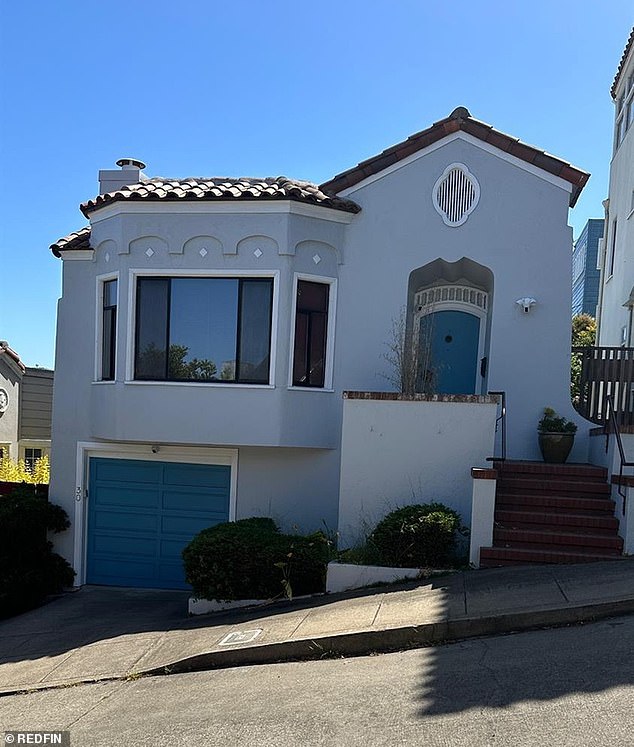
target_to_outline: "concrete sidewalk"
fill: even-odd
[[[490,569],[457,573],[414,584],[315,597],[310,599],[270,604],[256,609],[187,618],[187,593],[88,587],[68,594],[26,614],[0,622],[0,694],[66,686],[86,682],[278,661],[352,655],[437,644],[456,639],[593,620],[603,617],[634,612],[634,558],[620,561],[589,564]]]

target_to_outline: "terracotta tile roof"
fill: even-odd
[[[613,99],[615,98],[616,90],[618,84],[626,62],[628,55],[634,44],[634,26],[631,31],[619,64],[610,92]]]
[[[16,363],[23,373],[25,372],[26,368],[22,362],[18,354],[14,350],[10,348],[7,341],[2,340],[0,343],[0,355],[5,354]]]
[[[574,206],[581,191],[589,178],[590,174],[580,170],[566,162],[532,146],[526,144],[513,137],[494,129],[492,126],[474,119],[465,107],[458,107],[447,117],[435,123],[427,129],[412,135],[406,140],[391,147],[371,158],[321,184],[320,188],[326,192],[337,194],[344,190],[357,184],[366,178],[374,175],[409,156],[458,131],[463,131],[499,149],[565,180],[573,185],[569,206]]]
[[[80,205],[83,214],[87,217],[95,210],[116,201],[180,201],[291,200],[353,213],[359,212],[360,208],[356,203],[324,192],[320,187],[309,182],[289,179],[283,176],[262,178],[201,178],[169,179],[158,177],[124,187],[115,191],[96,197]]]
[[[61,257],[60,251],[75,250],[86,250],[91,249],[90,242],[91,231],[89,225],[64,237],[59,239],[49,247],[56,257]]]

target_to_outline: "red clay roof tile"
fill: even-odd
[[[361,209],[355,202],[324,192],[319,186],[306,181],[294,180],[282,176],[262,178],[203,178],[169,179],[158,177],[126,186],[114,191],[96,197],[83,203],[80,207],[86,218],[95,210],[115,202],[143,200],[153,201],[184,200],[221,201],[246,200],[290,200],[357,214]]]
[[[463,131],[497,148],[538,167],[571,183],[573,188],[570,200],[571,208],[575,204],[590,175],[560,159],[495,129],[490,125],[473,118],[465,107],[459,107],[448,117],[436,122],[430,127],[409,137],[404,141],[393,146],[332,178],[319,186],[324,192],[337,194],[378,173],[394,163],[429,146],[454,132]]]
[[[631,31],[619,64],[610,92],[613,99],[615,98],[616,90],[628,56],[634,44],[634,26]]]

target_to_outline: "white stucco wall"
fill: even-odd
[[[523,166],[482,148],[480,143],[458,138],[448,141],[398,170],[349,190],[344,194],[362,205],[362,211],[347,228],[345,264],[341,267],[338,339],[345,341],[345,355],[338,356],[336,374],[352,388],[373,390],[385,388],[385,343],[389,338],[390,321],[406,301],[409,273],[439,257],[453,263],[465,256],[489,269],[493,275],[493,287],[487,389],[507,391],[509,458],[540,459],[535,427],[545,406],[551,406],[569,418],[581,422],[570,402],[570,314],[572,233],[567,224],[570,194],[563,185],[528,171]],[[448,163],[464,163],[480,183],[480,203],[462,226],[447,227],[432,205],[433,185]],[[581,427],[571,461],[586,460],[587,439]],[[528,295],[538,301],[529,314],[524,314],[515,301]]]
[[[348,547],[360,540],[391,510],[404,505],[437,501],[445,504],[459,512],[465,525],[470,523],[472,491],[471,467],[486,466],[486,458],[493,455],[495,424],[497,405],[493,402],[386,401],[348,399],[344,401],[338,533],[340,547]]]
[[[632,260],[634,248],[634,205],[632,201],[633,188],[632,175],[634,171],[634,124],[630,124],[622,141],[614,151],[610,167],[610,173],[607,218],[604,231],[603,248],[603,265],[601,275],[599,333],[598,343],[602,346],[620,346],[622,342],[622,327],[630,327],[629,309],[622,306],[627,302],[634,284],[634,264]],[[630,54],[621,75],[615,98],[617,100],[624,94],[627,82],[634,68],[634,48]],[[614,220],[617,224],[613,273],[610,273],[610,256],[613,244]],[[634,344],[634,332],[630,330],[630,344]]]

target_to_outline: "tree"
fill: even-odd
[[[579,347],[589,347],[595,344],[597,328],[595,319],[588,314],[578,314],[572,318],[572,331],[571,338],[572,348]],[[582,371],[581,354],[573,352],[571,358],[571,399],[573,403],[579,402],[581,391],[581,375]]]
[[[389,340],[386,344],[388,350],[383,356],[389,365],[389,373],[384,376],[400,393],[411,395],[417,393],[434,394],[437,376],[432,360],[431,344],[433,331],[433,313],[428,313],[422,317],[416,334],[407,328],[407,309],[403,306],[398,317],[392,320]]]
[[[184,361],[190,348],[184,345],[170,344],[168,352],[168,378],[178,380],[210,380],[215,378],[217,371],[217,365],[211,360],[194,358],[189,361]],[[165,353],[152,342],[140,352],[138,364],[138,373],[143,377],[151,377],[164,370],[165,362]]]

